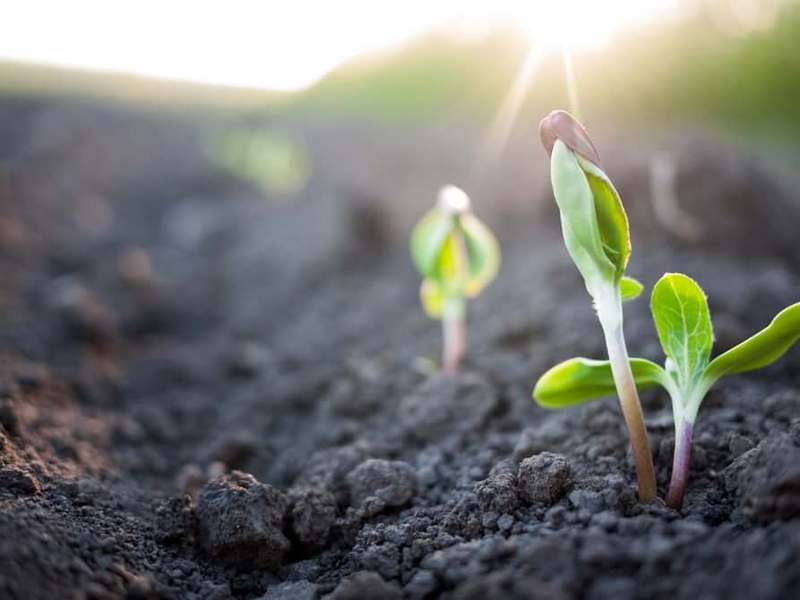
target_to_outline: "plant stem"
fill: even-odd
[[[635,382],[631,369],[623,331],[621,298],[617,287],[609,296],[596,298],[597,311],[603,330],[613,377],[618,394],[621,407],[628,429],[634,457],[638,482],[638,494],[641,501],[650,502],[656,500],[656,483],[651,451],[647,432]]]
[[[466,349],[465,304],[464,299],[450,299],[445,302],[442,318],[443,348],[442,359],[442,370],[447,374],[453,375],[458,372],[459,366]]]
[[[680,510],[683,500],[687,485],[691,456],[693,427],[693,423],[686,419],[682,419],[680,424],[676,429],[676,434],[673,463],[672,473],[666,500],[668,506],[676,510]]]

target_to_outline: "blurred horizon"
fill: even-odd
[[[193,107],[252,112],[263,115],[353,116],[361,120],[475,122],[482,126],[504,120],[506,129],[517,119],[534,119],[554,107],[580,108],[584,118],[657,126],[694,122],[784,140],[800,131],[800,54],[796,50],[796,37],[800,30],[800,3],[796,0],[652,0],[641,5],[650,7],[624,18],[612,11],[608,17],[615,25],[589,45],[569,41],[574,81],[571,91],[562,56],[555,32],[552,39],[542,40],[542,26],[531,27],[513,21],[521,14],[519,4],[508,0],[489,19],[483,2],[465,4],[472,20],[451,19],[454,3],[447,2],[420,20],[416,29],[406,19],[384,43],[367,43],[367,50],[348,53],[293,91],[203,83],[158,75],[144,75],[123,67],[86,69],[8,59],[11,37],[0,42],[0,94],[41,94],[116,101],[154,106],[159,109]],[[527,15],[547,5],[552,23],[564,29],[572,9],[592,4],[564,1],[560,3],[532,3]],[[587,31],[594,15],[585,15],[575,32]],[[200,31],[210,26],[204,7]],[[156,49],[135,48],[158,59]],[[286,56],[290,69],[306,72]],[[371,13],[366,15],[363,30],[369,28]],[[29,44],[30,54],[37,52],[35,40]],[[612,4],[621,10],[631,3]],[[185,31],[173,32],[176,42]],[[242,33],[252,36],[252,27]]]
[[[543,1],[503,0],[437,1],[413,0],[393,5],[357,0],[341,0],[335,4],[304,0],[289,3],[234,0],[224,4],[207,0],[160,3],[155,0],[110,5],[100,0],[78,0],[67,5],[49,0],[32,0],[10,6],[0,30],[0,59],[50,66],[119,73],[205,84],[292,92],[307,89],[345,62],[375,52],[390,51],[431,32],[444,33],[456,40],[477,40],[509,27],[529,37],[533,43],[567,44],[572,48],[602,47],[613,34],[637,24],[666,19],[686,11],[686,0],[611,0],[600,6],[580,0]]]

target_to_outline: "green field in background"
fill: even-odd
[[[327,116],[336,115],[401,122],[463,119],[483,124],[494,116],[528,52],[528,42],[509,30],[471,44],[442,35],[431,34],[393,51],[357,60],[334,71],[309,90],[291,95],[154,80],[125,75],[89,73],[47,67],[0,63],[0,91],[7,94],[43,94],[93,98],[145,105],[160,109],[189,106],[202,109]],[[787,3],[774,29],[734,38],[718,32],[702,12],[674,23],[656,25],[619,36],[603,51],[578,54],[574,59],[583,112],[595,118],[636,123],[668,124],[674,121],[699,121],[737,131],[793,139],[800,131],[800,2]],[[526,97],[522,114],[537,115],[555,106],[567,106],[561,56],[553,55],[541,66]]]

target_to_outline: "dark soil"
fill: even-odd
[[[268,198],[208,161],[203,143],[222,123],[136,113],[88,105],[21,99],[0,104],[0,598],[197,598],[332,599],[515,598],[796,598],[800,580],[800,352],[759,373],[728,379],[709,394],[698,421],[689,490],[683,513],[637,503],[624,425],[614,398],[562,412],[548,412],[535,406],[529,395],[537,376],[554,363],[574,355],[603,357],[602,339],[587,296],[561,244],[536,132],[512,145],[500,166],[480,180],[469,160],[481,137],[462,130],[278,123],[306,141],[314,171],[307,189],[295,199]],[[665,271],[684,271],[699,280],[710,296],[719,352],[767,323],[776,311],[800,297],[797,182],[782,181],[766,166],[698,136],[675,144],[682,209],[702,222],[703,234],[685,240],[655,217],[647,177],[648,146],[600,139],[598,147],[630,210],[634,244],[631,273],[650,285]],[[470,308],[470,348],[463,374],[452,379],[430,373],[439,349],[439,326],[423,316],[406,247],[408,228],[447,181],[464,184],[473,193],[478,212],[496,229],[504,250],[503,274]],[[669,405],[662,393],[643,397],[662,495],[668,480],[673,437]],[[632,353],[662,361],[645,299],[626,307],[628,343]]]

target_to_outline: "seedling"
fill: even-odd
[[[780,312],[767,327],[711,361],[710,356],[713,343],[713,330],[705,293],[695,281],[683,274],[665,274],[655,286],[651,298],[651,310],[660,341],[666,357],[664,368],[647,360],[636,358],[630,362],[639,390],[661,385],[671,397],[675,431],[675,444],[672,474],[667,496],[667,504],[677,510],[681,507],[687,484],[693,431],[699,408],[709,389],[724,375],[748,372],[767,366],[780,358],[800,339],[800,303],[793,304]],[[598,361],[582,358],[574,358],[556,366],[542,376],[536,385],[534,396],[541,405],[552,408],[559,408],[610,395],[614,390],[612,368],[608,361]]]
[[[432,318],[441,320],[443,336],[442,368],[446,373],[455,374],[466,349],[466,300],[478,295],[497,275],[500,264],[500,250],[496,239],[489,229],[471,212],[469,196],[456,186],[446,186],[441,189],[436,206],[425,215],[416,226],[411,237],[410,249],[413,262],[423,278],[420,290],[421,302],[427,314]]]
[[[628,222],[620,197],[606,173],[602,170],[597,152],[585,129],[575,118],[563,111],[555,111],[541,121],[540,130],[542,142],[551,157],[551,182],[560,213],[564,242],[571,257],[583,278],[587,291],[592,298],[603,331],[614,381],[631,440],[636,467],[639,497],[643,501],[653,501],[656,496],[656,483],[647,433],[624,338],[622,302],[639,296],[643,288],[638,282],[623,275],[631,252]]]

